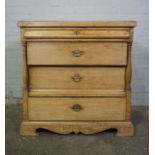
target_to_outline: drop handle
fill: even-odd
[[[74,82],[79,82],[83,79],[82,78],[79,74],[75,74],[75,75],[71,77]]]
[[[78,49],[71,51],[71,52],[74,57],[79,57],[83,55],[84,53],[85,52],[79,49]]]
[[[77,104],[75,104],[70,108],[76,112],[81,111],[79,110],[83,110],[82,109],[81,105]]]

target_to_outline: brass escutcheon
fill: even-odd
[[[82,109],[81,105],[77,104],[74,104],[71,108],[75,111],[77,112],[81,110],[82,110]]]
[[[77,49],[70,52],[72,53],[74,57],[79,57],[85,52],[79,49]]]
[[[80,82],[82,78],[79,74],[75,74],[72,78],[73,81],[76,82]]]

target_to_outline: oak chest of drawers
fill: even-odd
[[[136,21],[78,21],[74,22],[70,21],[35,21],[19,21],[18,25],[21,31],[21,37],[23,48],[23,80],[24,84],[23,89],[23,120],[20,127],[20,131],[21,135],[36,135],[37,129],[42,128],[58,133],[65,134],[74,132],[77,133],[92,134],[113,128],[117,130],[117,135],[124,136],[129,136],[133,135],[133,126],[130,120],[131,114],[131,90],[130,86],[131,78],[131,49],[133,37],[133,29],[136,25]]]

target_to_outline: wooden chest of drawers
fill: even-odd
[[[23,89],[23,120],[20,127],[20,131],[21,135],[36,135],[36,129],[41,128],[46,129],[58,133],[65,134],[73,132],[78,133],[91,134],[103,131],[111,128],[117,130],[117,135],[124,136],[129,136],[133,135],[133,126],[130,120],[131,112],[131,90],[130,86],[131,78],[131,49],[133,37],[133,29],[136,25],[136,21],[90,21],[86,22],[78,21],[74,22],[68,21],[35,21],[19,21],[18,25],[21,31],[21,37],[23,48],[23,80],[24,84]]]

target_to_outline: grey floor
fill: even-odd
[[[100,133],[93,135],[81,135],[83,134],[76,135],[72,134],[68,135],[61,135],[50,132],[40,132],[40,136],[34,137],[23,137],[19,135],[19,125],[22,118],[22,112],[21,114],[22,109],[21,105],[17,105],[11,104],[13,105],[6,105],[6,155],[148,155],[148,137],[149,133],[148,126],[148,107],[133,107],[132,119],[135,126],[135,136],[131,137],[115,137],[113,132],[108,131]]]

